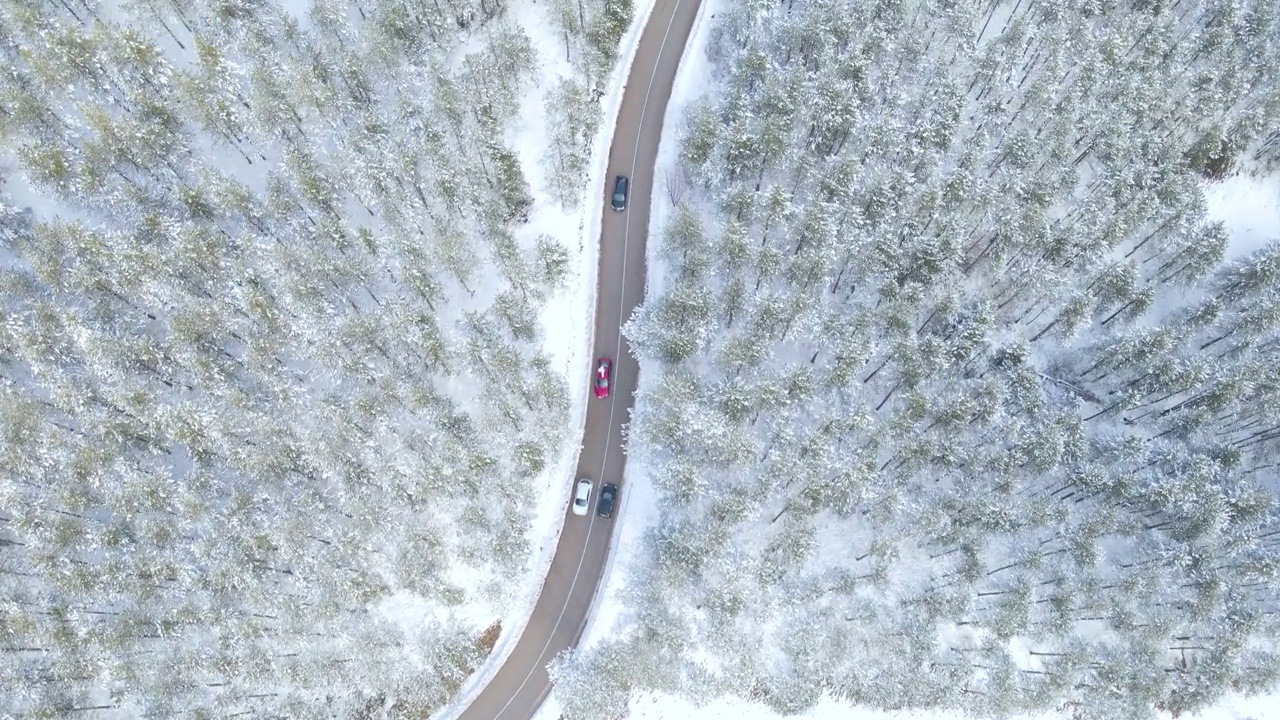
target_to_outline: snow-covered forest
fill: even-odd
[[[1226,694],[1263,692],[1280,681],[1280,517],[1280,239],[1233,257],[1223,225],[1205,217],[1205,189],[1238,172],[1266,176],[1280,162],[1280,4],[1272,0],[738,0],[723,3],[710,28],[715,87],[686,115],[678,164],[659,183],[675,208],[661,232],[662,293],[647,300],[627,327],[646,373],[631,434],[631,456],[644,458],[662,495],[660,517],[626,583],[627,619],[611,639],[554,665],[559,702],[573,720],[621,717],[632,689],[674,693],[696,704],[724,695],[756,699],[787,715],[809,709],[823,696],[882,709],[930,708],[985,717],[1048,711],[1083,720],[1184,716]]]
[[[596,89],[612,68],[632,11],[629,0],[556,0],[518,5],[555,30],[554,60],[571,68],[550,81],[511,0],[0,0],[0,285],[0,658],[0,715],[8,717],[425,717],[444,703],[487,654],[485,627],[461,618],[501,618],[532,558],[529,497],[548,463],[571,439],[568,381],[547,361],[538,312],[565,281],[572,249],[551,233],[530,233],[522,223],[537,195],[576,204],[601,111]],[[532,155],[546,187],[534,187],[506,129],[535,88],[545,99],[546,144]],[[409,602],[420,621],[407,632],[394,607]]]

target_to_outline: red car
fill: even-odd
[[[595,374],[594,387],[595,395],[599,398],[604,398],[608,396],[610,391],[611,359],[607,358],[598,358]]]

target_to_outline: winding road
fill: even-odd
[[[546,666],[557,654],[578,644],[606,564],[615,522],[595,517],[595,505],[601,485],[607,481],[620,485],[619,503],[626,503],[622,425],[629,419],[637,377],[637,362],[623,346],[621,327],[643,298],[645,287],[645,252],[654,169],[664,116],[676,72],[701,0],[657,0],[641,36],[624,90],[609,156],[607,177],[599,199],[605,207],[601,231],[593,357],[614,357],[612,394],[604,400],[587,391],[588,407],[577,473],[567,484],[587,476],[594,481],[590,513],[585,517],[572,515],[566,505],[564,525],[552,564],[528,624],[502,667],[460,716],[460,720],[530,720],[552,689]],[[615,175],[631,177],[628,211],[618,213],[607,207]],[[590,375],[580,380],[588,386]]]

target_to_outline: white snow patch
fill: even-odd
[[[1259,248],[1272,239],[1280,238],[1280,172],[1261,177],[1236,175],[1208,185],[1204,190],[1210,218],[1224,222],[1229,232],[1227,259],[1244,256]]]
[[[725,698],[718,699],[699,707],[677,697],[658,693],[645,692],[632,695],[627,720],[785,720],[783,716],[760,704]],[[944,711],[885,711],[845,705],[831,698],[824,698],[815,707],[800,715],[786,716],[787,720],[956,720],[956,713]],[[1262,720],[1275,717],[1276,708],[1280,705],[1280,694],[1247,699],[1234,698],[1223,701],[1200,713],[1182,716],[1182,720]],[[1071,720],[1070,712],[1050,711],[1043,713],[1012,716],[1016,720]],[[533,720],[556,720],[559,707],[550,700]]]
[[[1234,697],[1226,698],[1207,710],[1192,717],[1191,720],[1265,720],[1269,718],[1275,718],[1280,711],[1280,692],[1248,698]]]
[[[543,703],[535,713],[531,720],[558,720],[561,716],[561,707],[553,692],[546,697]]]
[[[417,639],[423,630],[434,622],[444,622],[450,614],[433,601],[415,593],[402,590],[380,598],[371,606],[371,612],[399,629],[404,634],[410,645]]]
[[[1022,637],[1014,637],[1009,640],[1007,644],[1008,655],[1012,658],[1017,668],[1021,670],[1027,670],[1036,671],[1043,670],[1043,666],[1037,657],[1031,654],[1031,649],[1026,639]]]
[[[309,28],[311,24],[311,12],[312,4],[311,0],[281,0],[280,5],[281,10],[290,15],[296,20],[303,29]]]
[[[645,692],[634,695],[631,700],[628,720],[781,720],[782,716],[760,704],[728,699],[718,699],[702,707],[697,707],[681,699],[663,694]],[[954,715],[939,712],[933,713],[904,711],[888,712],[848,707],[825,697],[816,707],[801,715],[790,717],[800,720],[954,720]]]
[[[380,598],[370,606],[370,612],[401,632],[404,638],[404,646],[422,669],[428,669],[429,661],[413,650],[424,645],[431,646],[430,637],[433,629],[460,627],[484,627],[489,621],[486,614],[488,607],[483,604],[453,608],[442,608],[439,603],[412,592],[402,590]]]

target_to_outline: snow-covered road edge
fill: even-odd
[[[578,377],[587,378],[590,370],[599,269],[599,244],[603,207],[602,198],[609,154],[625,83],[630,71],[643,29],[647,24],[656,0],[638,0],[631,24],[619,45],[619,59],[610,76],[607,90],[601,99],[602,116],[591,154],[592,173],[582,192],[580,206],[585,212],[578,226],[578,245],[582,250],[579,256],[576,277],[587,286],[584,316],[578,318],[585,329],[585,342],[580,352]],[[532,564],[537,568],[536,581],[522,597],[519,623],[503,627],[500,637],[484,663],[469,678],[447,706],[432,714],[430,720],[455,720],[485,688],[513,651],[527,626],[553,560],[563,526],[563,511],[555,515],[556,526],[543,537],[539,554]],[[564,498],[567,502],[573,471],[576,466],[586,421],[585,405],[575,408],[572,440],[556,463],[564,476]]]
[[[645,301],[661,290],[664,268],[659,257],[655,238],[665,225],[673,208],[663,186],[659,170],[673,168],[679,152],[679,125],[698,88],[706,86],[705,79],[711,68],[705,61],[707,41],[706,19],[714,15],[721,0],[702,0],[696,15],[676,72],[671,96],[664,114],[655,165],[654,192],[650,200],[649,229],[646,250]],[[581,632],[579,647],[585,649],[611,632],[617,612],[603,616],[607,622],[599,623],[602,608],[615,609],[624,581],[612,575],[622,549],[627,548],[623,559],[629,559],[638,548],[645,532],[657,523],[656,493],[642,459],[629,451],[623,486],[627,490],[620,495],[614,539]],[[638,388],[646,381],[643,364],[638,369]],[[641,411],[639,401],[633,409],[633,414]]]

